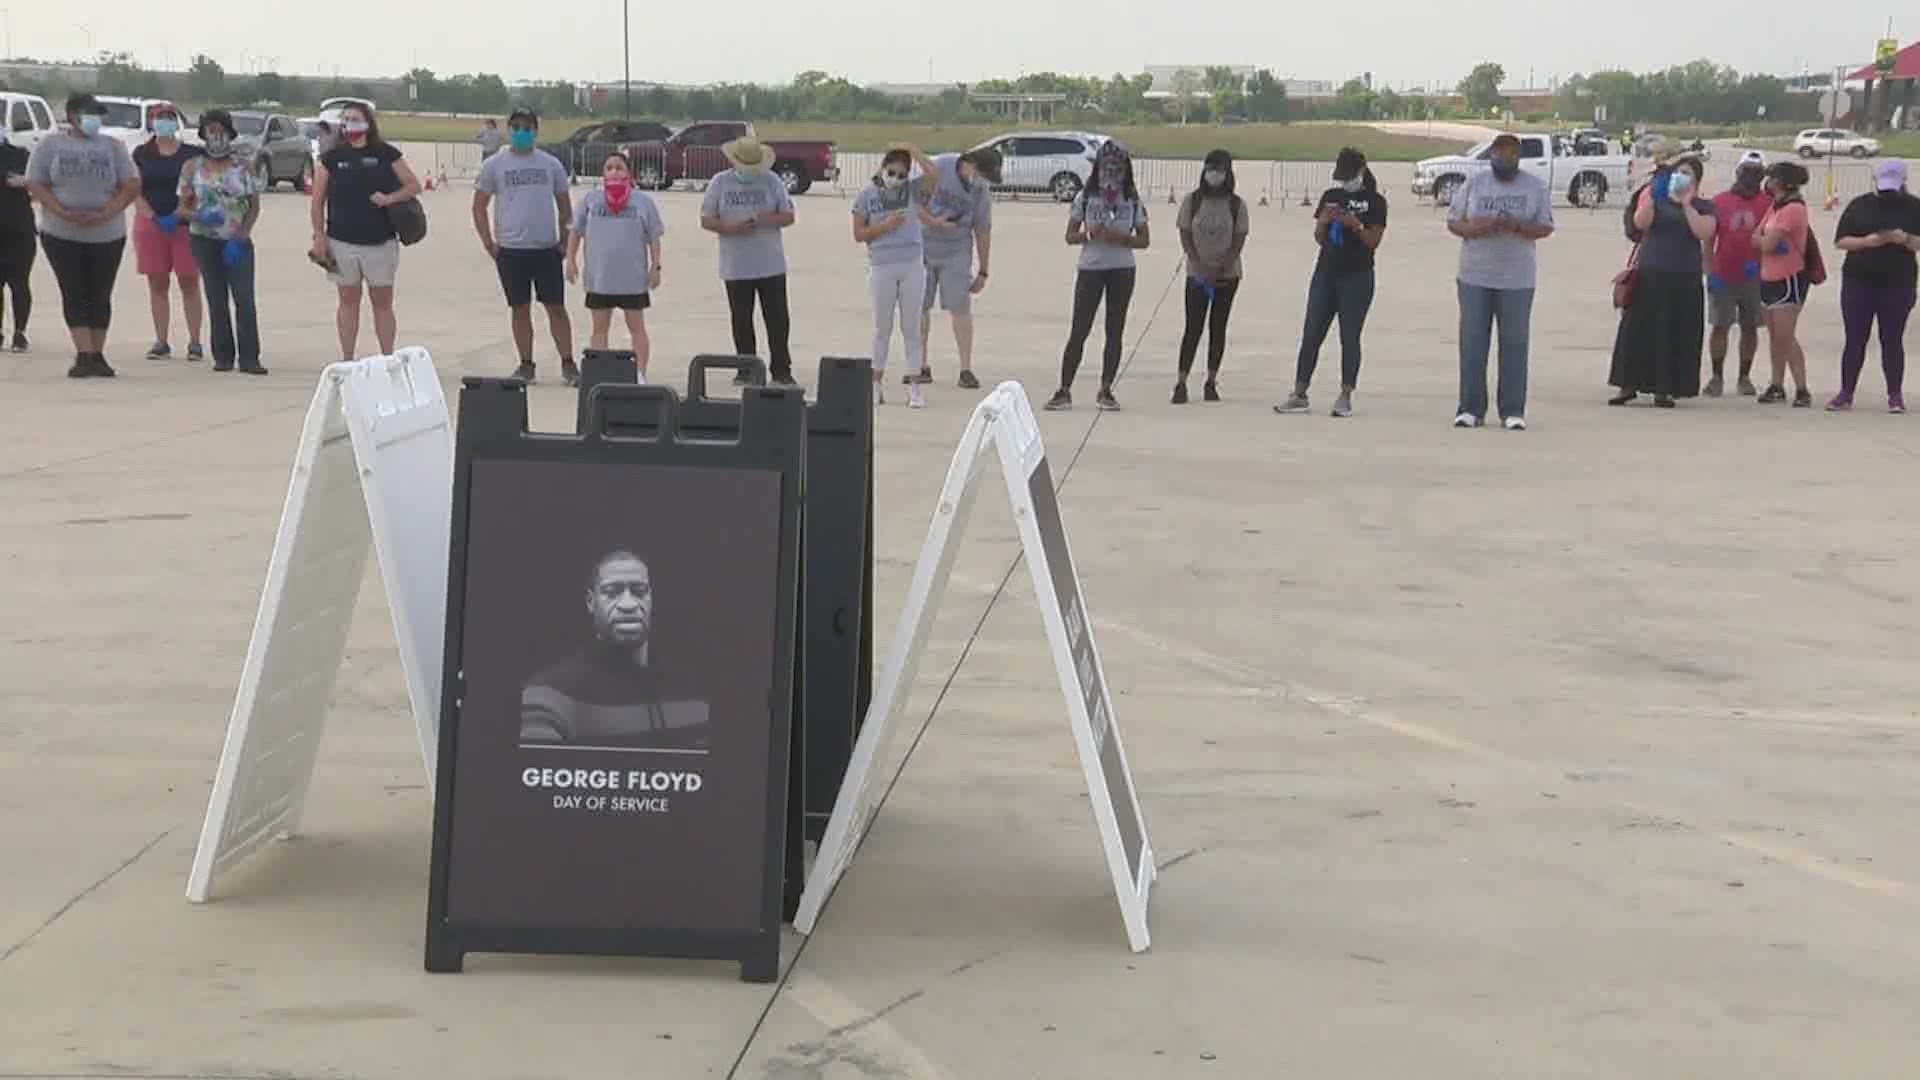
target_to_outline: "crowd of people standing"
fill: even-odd
[[[217,108],[199,117],[197,146],[182,139],[180,115],[167,106],[154,114],[152,137],[132,150],[101,131],[105,108],[89,94],[66,101],[67,125],[32,152],[0,144],[0,319],[11,301],[13,350],[26,351],[33,264],[43,250],[58,282],[77,378],[113,376],[104,352],[115,282],[129,234],[150,301],[153,360],[171,359],[173,292],[182,299],[188,362],[212,356],[212,370],[264,374],[252,238],[263,195],[256,171],[237,157],[234,118]],[[1806,169],[1751,153],[1740,159],[1731,189],[1709,195],[1699,150],[1668,140],[1649,148],[1655,170],[1624,209],[1631,255],[1614,288],[1620,315],[1608,378],[1616,406],[1650,395],[1656,408],[1727,392],[1726,360],[1739,327],[1736,391],[1764,403],[1813,404],[1798,318],[1827,271],[1803,195]],[[610,348],[617,312],[644,380],[651,359],[646,317],[663,278],[664,217],[623,153],[608,154],[599,183],[575,203],[569,169],[538,146],[539,117],[525,108],[487,129],[471,224],[502,286],[521,380],[538,378],[532,305],[544,307],[563,382],[578,381],[567,285],[584,288],[591,349]],[[932,156],[905,145],[887,153],[850,205],[853,240],[865,250],[873,318],[874,402],[881,405],[894,334],[900,334],[909,407],[926,405],[927,351],[936,306],[950,317],[962,388],[974,388],[972,301],[989,283],[993,202],[1003,163],[994,149]],[[1550,189],[1519,165],[1520,140],[1504,134],[1489,145],[1489,168],[1466,179],[1447,205],[1447,229],[1458,238],[1459,386],[1454,425],[1480,427],[1493,406],[1503,428],[1524,430],[1537,244],[1555,232]],[[313,168],[310,257],[336,286],[339,355],[356,356],[364,303],[382,353],[396,347],[395,295],[405,214],[424,186],[366,106],[347,105]],[[1067,214],[1064,243],[1079,250],[1058,383],[1045,408],[1069,409],[1086,344],[1105,313],[1096,406],[1114,411],[1139,253],[1152,243],[1148,206],[1125,146],[1104,140]],[[699,226],[714,235],[736,352],[759,355],[758,312],[774,383],[794,384],[784,231],[795,223],[795,205],[766,148],[748,135],[721,148],[729,164],[705,188]],[[1351,417],[1389,208],[1363,153],[1342,150],[1310,224],[1318,252],[1308,289],[1291,391],[1274,411],[1306,413],[1322,347],[1337,322],[1342,365],[1331,416]],[[1851,409],[1876,327],[1890,410],[1903,412],[1904,331],[1915,300],[1920,208],[1899,160],[1878,165],[1873,190],[1848,204],[1837,228],[1845,343],[1832,411]],[[1174,217],[1185,268],[1184,315],[1171,402],[1190,402],[1189,379],[1205,338],[1204,400],[1218,401],[1231,317],[1241,290],[1251,220],[1227,151],[1214,150]],[[1764,389],[1752,377],[1764,328],[1770,369]],[[1498,357],[1494,400],[1486,392],[1489,356]],[[1712,371],[1701,380],[1703,345]]]

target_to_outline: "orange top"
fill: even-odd
[[[1782,255],[1779,243],[1761,252],[1761,278],[1766,281],[1787,281],[1802,272],[1806,265],[1806,251],[1809,232],[1808,212],[1804,201],[1796,201],[1770,209],[1762,219],[1759,231],[1763,233],[1779,231],[1785,233],[1786,252]]]

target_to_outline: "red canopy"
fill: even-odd
[[[1896,54],[1894,72],[1889,76],[1883,76],[1876,65],[1869,64],[1853,72],[1848,78],[1854,80],[1863,80],[1868,79],[1879,80],[1884,78],[1899,79],[1920,79],[1920,41],[1903,49]]]

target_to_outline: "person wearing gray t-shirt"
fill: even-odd
[[[933,157],[935,180],[927,205],[932,221],[925,234],[926,281],[921,328],[922,353],[927,351],[935,302],[949,315],[959,360],[958,387],[973,390],[981,386],[971,367],[974,333],[971,298],[986,288],[989,273],[992,215],[992,185],[1000,183],[1002,159],[999,150],[985,146],[962,154],[944,154]],[[928,362],[916,378],[924,383],[932,381],[932,367]],[[978,251],[979,269],[974,269],[973,256]]]
[[[718,237],[719,269],[728,301],[735,352],[740,355],[758,355],[754,316],[757,304],[766,325],[770,377],[776,385],[794,385],[789,347],[790,323],[787,290],[787,268],[781,232],[795,223],[795,206],[781,176],[769,172],[773,154],[750,135],[724,144],[720,151],[732,167],[712,177],[702,202],[701,226]],[[734,379],[737,386],[750,381],[744,372]]]
[[[571,324],[565,305],[564,255],[573,218],[569,192],[570,175],[557,158],[537,148],[539,119],[531,109],[520,108],[509,117],[509,151],[488,157],[482,166],[472,206],[473,223],[484,249],[494,261],[510,309],[513,336],[520,363],[512,375],[529,383],[534,381],[532,302],[537,298],[547,311],[550,330],[560,358],[563,381],[575,386],[579,375],[572,356]]]
[[[868,247],[870,293],[874,312],[873,366],[874,404],[884,404],[883,377],[897,316],[907,355],[906,370],[910,376],[918,373],[925,362],[917,317],[925,288],[924,231],[932,221],[926,205],[937,173],[930,160],[912,148],[900,147],[887,152],[872,183],[856,194],[851,207],[853,240]],[[925,408],[924,394],[918,381],[910,381],[908,405],[913,408]],[[917,158],[924,172],[919,182],[910,182],[910,173]]]
[[[32,152],[25,175],[29,192],[42,209],[39,227],[43,247],[61,290],[64,314],[77,353],[68,377],[112,377],[115,373],[102,352],[111,320],[111,297],[126,243],[125,211],[140,192],[139,178],[125,143],[101,132],[106,108],[91,94],[80,93],[66,101],[68,130],[47,135]]]
[[[1486,369],[1496,321],[1498,325],[1498,409],[1506,429],[1525,430],[1530,318],[1536,283],[1535,243],[1554,232],[1550,190],[1541,178],[1519,171],[1520,140],[1511,134],[1502,134],[1491,143],[1491,170],[1473,175],[1454,192],[1449,209],[1448,230],[1462,239],[1457,286],[1460,315],[1459,349],[1460,381],[1455,427],[1481,427],[1487,411]]]
[[[614,150],[603,163],[603,185],[583,198],[576,209],[567,257],[566,275],[569,282],[580,280],[580,256],[583,246],[586,254],[585,301],[592,321],[589,349],[607,350],[613,312],[620,309],[627,325],[641,382],[646,382],[651,347],[644,316],[651,303],[651,295],[661,282],[661,241],[666,229],[653,198],[634,187],[630,162],[624,153]]]
[[[1136,279],[1135,252],[1150,246],[1147,206],[1135,182],[1131,155],[1120,143],[1110,140],[1099,146],[1089,186],[1072,202],[1064,242],[1081,248],[1073,298],[1070,334],[1063,353],[1060,386],[1044,406],[1049,412],[1072,408],[1071,386],[1081,363],[1084,347],[1103,301],[1106,308],[1101,380],[1095,403],[1102,411],[1120,408],[1113,391],[1121,360],[1126,317]]]

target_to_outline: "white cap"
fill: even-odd
[[[1757,150],[1749,150],[1740,157],[1738,165],[1744,165],[1749,164],[1766,165],[1766,160],[1764,154]]]

